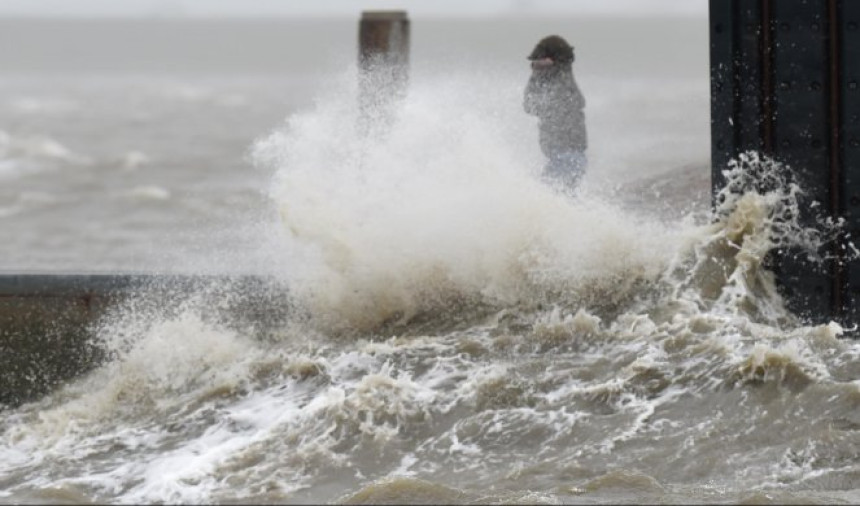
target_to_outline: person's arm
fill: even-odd
[[[537,115],[537,83],[534,73],[528,81],[524,94],[523,106],[526,113],[532,115]]]
[[[527,84],[524,95],[524,109],[527,114],[539,116],[547,115],[547,98],[546,81],[545,76],[541,75],[539,70],[534,70]]]
[[[575,80],[576,79],[572,79],[573,87],[572,85],[574,106],[579,109],[584,109],[586,105],[586,101],[577,84]]]

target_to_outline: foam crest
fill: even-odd
[[[13,136],[0,130],[0,158],[14,158],[56,160],[74,163],[85,163],[90,159],[76,153],[56,140],[46,136],[35,135],[21,136]]]
[[[784,300],[777,290],[776,279],[770,268],[773,251],[805,259],[814,268],[822,268],[824,262],[832,257],[827,248],[840,236],[844,222],[824,216],[813,203],[808,217],[801,218],[801,200],[804,190],[794,182],[789,168],[755,152],[747,152],[731,162],[723,174],[726,184],[717,196],[717,206],[709,224],[690,229],[689,242],[679,251],[669,266],[665,280],[671,285],[675,300],[693,303],[696,311],[707,311],[715,315],[740,316],[764,323],[797,325],[798,319],[787,311]],[[856,257],[853,246],[845,251],[844,261]]]
[[[10,180],[56,168],[64,164],[80,165],[89,164],[92,160],[88,157],[73,151],[56,140],[42,135],[12,135],[0,129],[0,180]]]
[[[132,329],[130,321],[125,321],[123,349],[114,349],[115,359],[78,381],[66,385],[47,400],[51,405],[42,409],[33,424],[14,426],[22,440],[37,438],[39,448],[72,444],[80,437],[94,437],[102,425],[120,420],[146,419],[169,414],[208,399],[233,394],[247,382],[250,371],[249,365],[259,355],[249,341],[233,333],[206,323],[193,313],[185,312],[174,318],[164,318],[142,329]]]
[[[144,201],[165,201],[171,199],[171,192],[167,189],[157,185],[142,185],[117,193],[120,197]]]

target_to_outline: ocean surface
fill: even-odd
[[[827,233],[776,219],[797,203],[791,190],[730,192],[717,210],[711,211],[707,19],[700,17],[633,17],[412,19],[409,90],[387,123],[370,132],[358,128],[356,19],[256,20],[0,20],[0,272],[124,272],[249,274],[274,279],[290,287],[283,305],[289,317],[267,340],[210,317],[214,306],[191,293],[164,313],[119,306],[93,332],[112,360],[33,403],[0,409],[0,503],[686,503],[860,503],[860,345],[834,323],[810,325],[785,311],[765,259],[769,249],[795,241],[814,257]],[[538,39],[556,32],[576,46],[574,72],[587,101],[589,171],[574,197],[542,182],[536,122],[521,110],[529,52]],[[779,176],[781,167],[751,153],[727,175],[740,186],[749,167]]]

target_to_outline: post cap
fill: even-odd
[[[374,11],[362,11],[362,19],[371,20],[385,20],[398,21],[407,19],[407,12],[402,10],[376,10]]]

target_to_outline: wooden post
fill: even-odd
[[[405,11],[366,11],[362,13],[359,30],[359,103],[362,127],[371,131],[378,130],[390,121],[395,104],[405,96],[408,82],[409,38],[409,21]]]

